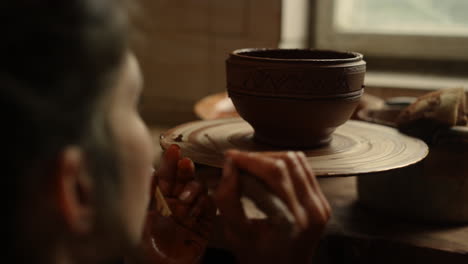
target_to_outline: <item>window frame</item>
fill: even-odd
[[[333,17],[335,13],[335,8],[336,0],[315,0],[315,10],[310,11],[314,12],[315,20],[314,18],[315,26],[311,27],[315,48],[322,49],[350,50],[360,52],[366,56],[375,57],[384,57],[408,59],[441,60],[445,60],[462,62],[468,61],[468,37],[458,36],[436,35],[419,35],[380,33],[352,32],[339,32],[334,24]]]

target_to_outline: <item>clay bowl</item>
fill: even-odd
[[[239,115],[249,123],[255,130],[254,137],[258,141],[275,146],[290,148],[312,148],[329,143],[334,130],[349,119],[358,104],[363,91],[364,74],[366,65],[361,54],[331,51],[288,49],[243,49],[232,52],[226,62],[227,80],[227,90]]]
[[[245,94],[272,97],[303,99],[307,98],[345,96],[350,93],[360,91],[363,87],[364,76],[366,69],[366,64],[361,53],[303,49],[240,49],[232,52],[226,62],[227,84],[228,91]]]
[[[274,146],[299,149],[312,148],[328,144],[331,140],[331,135],[337,127],[343,124],[349,119],[360,100],[361,92],[354,96],[339,98],[315,99],[294,99],[256,96],[235,93],[231,92],[230,96],[240,116],[248,122],[254,129],[254,139],[262,143]]]
[[[219,93],[211,94],[204,97],[197,101],[194,105],[193,109],[195,114],[199,119],[204,120],[209,120],[221,118],[233,117],[237,117],[239,116],[232,102],[231,98],[229,98],[227,92],[221,92]],[[361,120],[357,115],[358,112],[363,109],[378,109],[383,108],[385,104],[384,100],[378,97],[369,94],[363,93],[358,105],[352,115],[350,119]]]
[[[454,126],[450,128],[441,129],[427,142],[429,146],[429,154],[423,161],[414,166],[382,174],[377,177],[369,177],[363,176],[357,178],[359,201],[366,206],[379,211],[418,221],[444,223],[468,223],[468,162],[468,127]],[[380,110],[361,110],[358,114],[363,120],[389,126],[395,126],[395,120],[401,110],[397,107],[388,107]]]

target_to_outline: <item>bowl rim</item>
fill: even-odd
[[[237,58],[247,59],[252,60],[258,61],[281,62],[289,62],[324,63],[344,63],[357,62],[363,60],[363,56],[361,53],[349,51],[344,51],[320,49],[294,48],[244,48],[240,49],[237,49],[231,52],[230,56]],[[336,59],[294,59],[278,58],[262,57],[246,55],[245,53],[254,52],[267,52],[270,51],[307,51],[324,52],[352,56],[352,57]]]

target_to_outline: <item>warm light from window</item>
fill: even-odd
[[[388,34],[411,35],[468,36],[468,0],[336,0],[334,15],[334,27],[338,32]]]

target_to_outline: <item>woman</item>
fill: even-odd
[[[1,135],[5,142],[4,185],[14,193],[7,200],[8,231],[6,235],[12,240],[10,252],[18,263],[98,263],[117,260],[139,248],[144,257],[152,256],[164,263],[189,263],[197,260],[199,254],[191,253],[186,257],[174,258],[163,250],[177,250],[178,241],[167,238],[179,229],[202,238],[208,236],[214,208],[202,185],[193,181],[194,167],[190,160],[181,157],[179,148],[173,146],[165,153],[155,181],[172,206],[174,214],[170,221],[155,214],[151,205],[146,229],[145,224],[150,196],[154,153],[148,131],[137,110],[142,83],[137,62],[128,46],[128,26],[125,2],[117,0],[40,0],[11,0],[0,3],[0,18],[2,59],[0,68],[1,92],[0,100],[5,124]],[[273,261],[277,263],[304,263],[308,261],[330,214],[329,206],[321,192],[313,174],[301,153],[273,154],[260,154],[231,151],[226,154],[223,175],[214,197],[224,223],[226,236],[236,256],[243,262]],[[273,216],[260,223],[246,219],[240,204],[239,173],[240,168],[265,182],[268,191],[278,199],[272,205],[258,199],[258,206]],[[162,247],[152,247],[150,238],[155,238]],[[194,251],[203,250],[206,244],[201,243],[199,248]]]

